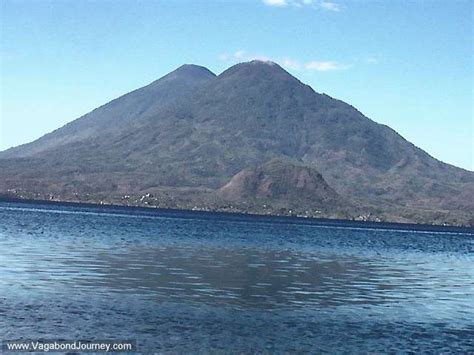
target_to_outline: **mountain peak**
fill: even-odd
[[[246,63],[249,64],[257,65],[261,64],[273,66],[278,66],[278,64],[270,60],[262,59],[255,59],[248,62]],[[245,64],[244,62],[243,64]]]
[[[196,79],[207,79],[212,78],[216,76],[213,72],[206,68],[206,67],[193,64],[184,64],[179,67],[162,78],[173,79],[185,77]]]
[[[229,68],[219,75],[220,78],[225,78],[230,77],[242,78],[265,79],[274,80],[281,79],[293,81],[297,81],[298,80],[276,63],[272,61],[268,60],[251,60],[253,61],[239,63]]]

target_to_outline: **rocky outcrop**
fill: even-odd
[[[256,200],[273,204],[278,203],[286,204],[288,206],[328,206],[341,205],[342,201],[341,197],[329,186],[317,170],[288,161],[274,159],[254,169],[246,169],[238,173],[226,184],[218,190],[218,195],[226,200],[235,201],[241,201]]]

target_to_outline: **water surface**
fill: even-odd
[[[266,218],[142,211],[107,208],[59,206],[35,204],[0,203],[0,333],[4,339],[36,338],[51,339],[137,339],[140,351],[181,352],[223,350],[235,352],[386,352],[390,351],[467,352],[474,350],[474,236],[466,233],[427,232],[403,230],[349,228],[345,225],[327,226],[294,220],[274,220]]]

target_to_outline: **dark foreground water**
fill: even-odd
[[[424,232],[338,227],[252,217],[230,217],[184,213],[165,213],[125,210],[0,203],[0,339],[136,339],[141,352],[206,353],[212,351],[239,352],[347,352],[352,353],[379,352],[436,352],[465,353],[474,351],[474,235],[459,233]]]

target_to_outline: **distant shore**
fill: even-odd
[[[474,235],[474,228],[470,227],[407,223],[387,222],[361,221],[346,219],[306,217],[281,215],[277,214],[263,214],[240,212],[233,212],[206,210],[199,210],[168,208],[162,208],[150,206],[129,206],[125,205],[104,203],[101,204],[90,202],[57,201],[34,199],[26,199],[0,196],[0,203],[14,203],[55,206],[64,206],[104,210],[108,209],[110,213],[121,211],[153,213],[168,217],[183,217],[187,216],[211,219],[217,216],[231,220],[238,220],[242,218],[255,218],[255,221],[289,224],[312,224],[316,225],[349,228],[379,229],[395,230],[429,232],[459,233]]]

